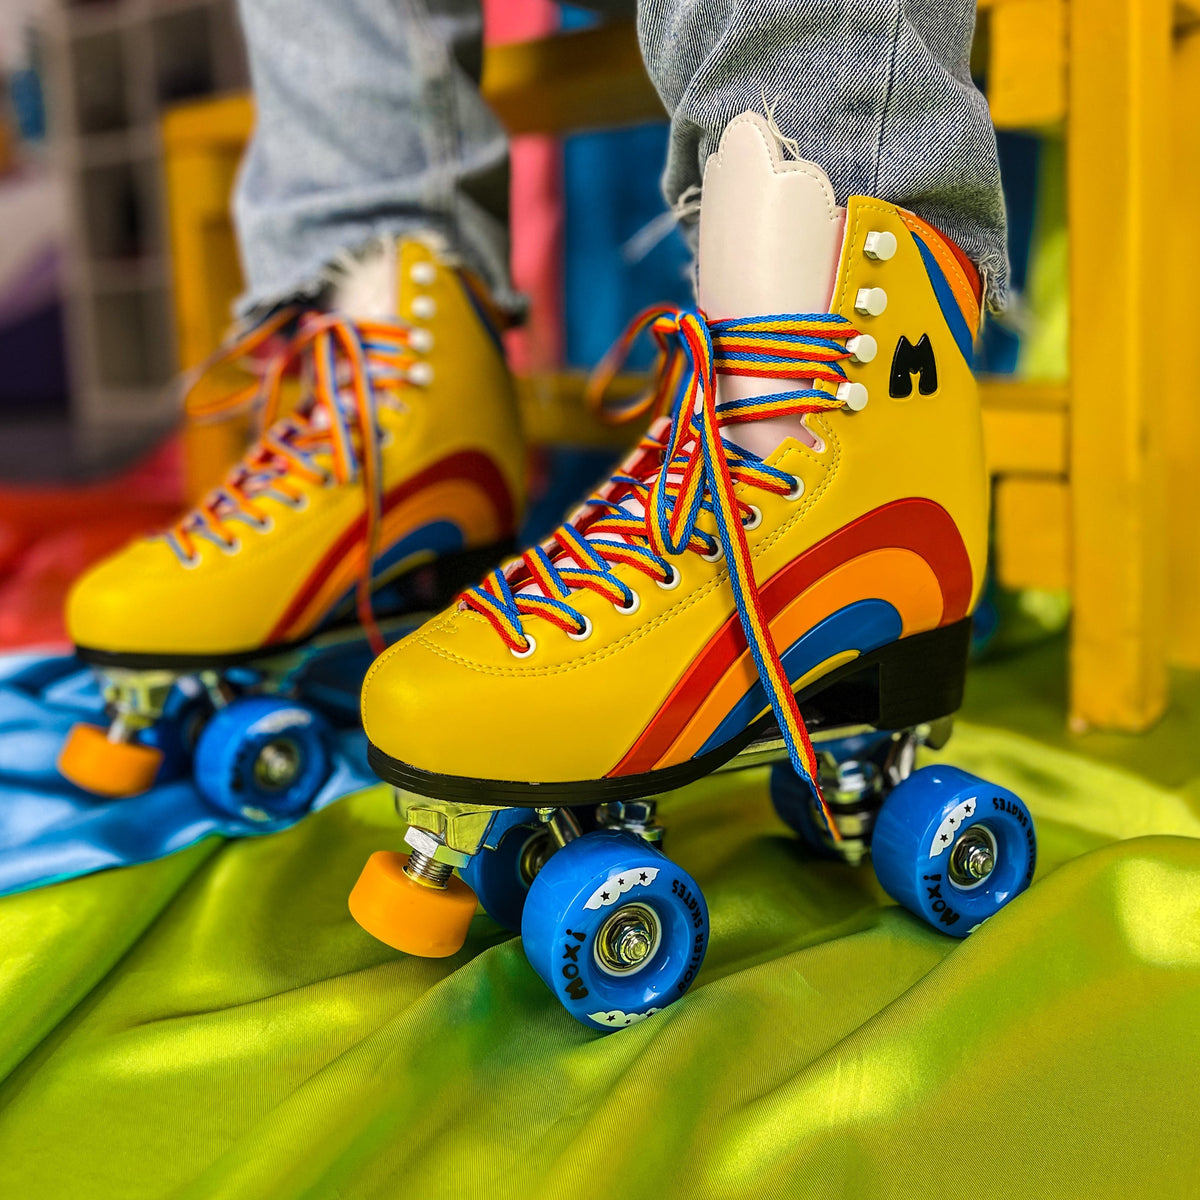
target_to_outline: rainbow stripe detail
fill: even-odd
[[[262,530],[270,519],[260,502],[266,495],[293,505],[304,501],[296,482],[362,486],[364,510],[354,585],[358,617],[377,653],[384,648],[371,608],[372,566],[387,537],[378,409],[386,398],[421,383],[413,368],[420,358],[412,343],[410,326],[392,321],[353,321],[335,313],[303,312],[293,307],[283,309],[237,337],[202,364],[185,396],[185,414],[194,421],[221,420],[247,409],[256,409],[264,432],[219,487],[163,535],[184,567],[198,564],[197,538],[212,542],[228,553],[236,553],[240,544],[231,522],[243,522]],[[229,393],[205,396],[202,384],[211,372],[241,359],[259,378],[255,384]],[[277,419],[282,410],[285,378],[298,374],[311,380],[311,391],[293,415]]]
[[[788,674],[797,688],[842,662],[904,636],[954,622],[967,615],[974,580],[967,551],[953,518],[934,501],[912,498],[880,507],[833,533],[790,562],[760,587],[761,603]],[[668,766],[714,749],[757,719],[768,707],[740,621],[730,618],[681,676],[669,696],[611,775],[634,774]]]
[[[509,488],[494,461],[482,452],[464,451],[445,457],[385,493],[380,508],[378,548],[372,558],[372,585],[433,554],[449,553],[467,546],[494,544],[510,534],[515,525],[515,512]],[[363,513],[341,533],[310,573],[269,635],[267,644],[293,641],[309,633],[326,615],[338,608],[355,588],[364,570],[368,515]]]
[[[974,341],[981,319],[980,303],[954,255],[936,230],[910,213],[902,212],[901,216],[909,230],[917,247],[947,325],[968,367],[974,367]]]
[[[573,636],[587,636],[588,624],[571,603],[572,591],[588,588],[622,608],[634,604],[632,591],[613,569],[626,565],[668,586],[676,576],[669,559],[689,551],[710,555],[720,550],[727,562],[738,622],[760,686],[774,711],[794,768],[813,790],[832,838],[840,836],[820,793],[816,757],[775,642],[754,573],[744,525],[753,517],[750,504],[738,496],[738,486],[784,495],[792,493],[797,481],[721,435],[724,426],[773,417],[824,412],[844,407],[833,393],[847,378],[843,364],[850,356],[845,342],[857,333],[846,318],[833,314],[780,314],[709,322],[699,311],[665,307],[643,311],[598,371],[600,388],[611,378],[635,337],[649,331],[660,349],[656,386],[642,401],[623,410],[626,418],[651,409],[656,417],[671,414],[663,438],[646,438],[635,457],[637,473],[619,473],[589,501],[575,524],[564,525],[550,538],[464,595],[464,602],[487,618],[517,656],[532,652],[523,621],[538,615]],[[717,403],[717,375],[723,373],[793,381],[802,385],[782,393]],[[698,527],[702,513],[712,517],[716,537]],[[637,501],[640,511],[633,511],[624,501]]]

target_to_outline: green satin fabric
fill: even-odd
[[[762,770],[712,778],[665,801],[669,851],[703,884],[714,920],[710,954],[694,991],[658,1017],[610,1037],[594,1036],[566,1016],[526,963],[520,945],[479,915],[463,953],[442,963],[408,959],[374,942],[350,921],[345,898],[368,852],[400,842],[388,793],[379,788],[356,796],[275,837],[225,844],[212,840],[165,860],[0,900],[0,1196],[23,1200],[135,1198],[452,1197],[675,1198],[856,1197],[1179,1197],[1200,1195],[1200,815],[1185,795],[1010,733],[960,727],[947,757],[1020,791],[1038,819],[1042,854],[1034,888],[962,944],[943,937],[885,901],[871,870],[810,860],[772,815]]]

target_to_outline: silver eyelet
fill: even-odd
[[[795,501],[799,499],[803,496],[805,488],[803,479],[795,475],[791,489],[784,495],[784,499],[790,501]]]
[[[756,505],[750,505],[751,514],[749,519],[743,522],[744,529],[748,531],[756,529],[762,523],[762,512]]]
[[[270,533],[274,529],[275,523],[272,517],[268,516],[262,520],[257,522],[248,522],[251,528],[256,532],[262,534]]]
[[[193,570],[201,566],[202,558],[198,552],[189,557],[179,559],[180,563],[184,569]]]
[[[635,591],[631,591],[631,602],[626,606],[615,604],[613,606],[616,612],[622,615],[631,615],[635,613],[640,609],[641,603],[640,595]]]
[[[720,562],[724,557],[724,550],[723,545],[717,539],[715,551],[710,554],[704,553],[699,556],[703,561],[711,563]]]
[[[237,554],[242,548],[242,542],[237,537],[226,543],[219,543],[220,548],[223,553],[231,556]]]
[[[593,631],[593,624],[585,614],[583,618],[584,623],[583,628],[576,632],[568,632],[567,637],[574,641],[583,641],[589,638]]]
[[[668,563],[667,566],[671,573],[667,580],[655,580],[656,584],[661,590],[668,591],[673,590],[678,587],[682,580],[682,574],[676,567]]]
[[[536,649],[537,644],[532,635],[526,634],[527,648],[521,652],[510,647],[510,653],[514,658],[521,659],[525,659],[531,656]]]
[[[297,501],[285,498],[279,493],[279,502],[289,509],[295,512],[303,512],[309,507],[310,501],[310,496],[306,493],[302,493]]]

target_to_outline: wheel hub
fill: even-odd
[[[653,910],[643,904],[629,904],[622,907],[609,916],[596,935],[595,954],[598,965],[609,974],[629,975],[643,968],[653,957],[661,941],[661,924]]]
[[[299,773],[301,758],[300,748],[291,739],[280,739],[264,744],[260,750],[254,764],[254,775],[256,783],[267,790],[280,790],[290,785]]]
[[[530,885],[556,848],[553,839],[547,831],[541,831],[528,838],[522,850],[519,865],[520,876],[526,885]]]
[[[948,869],[951,882],[960,889],[968,890],[981,886],[990,876],[996,867],[997,851],[995,839],[990,830],[981,823],[970,827],[959,837],[952,848]]]

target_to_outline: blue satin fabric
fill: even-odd
[[[163,782],[141,796],[118,800],[102,800],[73,786],[58,773],[55,760],[64,737],[75,722],[105,723],[104,701],[93,673],[71,655],[15,654],[0,656],[0,894],[17,892],[111,867],[147,862],[173,853],[213,834],[233,838],[271,833],[295,823],[295,818],[264,824],[235,819],[208,806],[188,776]],[[300,696],[319,708],[338,729],[335,767],[309,811],[319,810],[345,795],[377,782],[366,761],[366,740],[357,722],[358,692],[369,656],[359,650],[326,656],[300,681]]]

